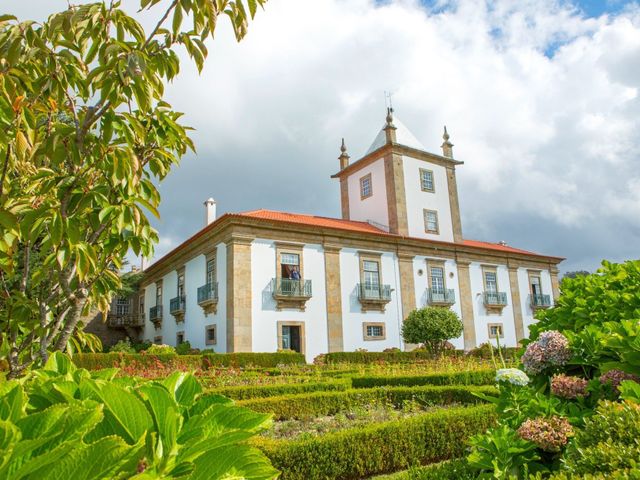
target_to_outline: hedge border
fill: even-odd
[[[365,478],[369,476],[406,469],[411,465],[438,462],[463,455],[467,439],[474,434],[482,432],[495,423],[496,417],[494,405],[477,406],[446,409],[406,419],[345,430],[306,440],[285,440],[257,439],[252,442],[262,450],[282,473],[281,480],[323,480],[327,479],[346,480]]]
[[[415,401],[433,405],[468,404],[485,403],[475,393],[489,395],[498,393],[494,387],[484,386],[423,386],[419,387],[404,387],[361,389],[352,389],[341,391],[322,391],[305,394],[276,396],[267,398],[256,398],[239,401],[237,404],[258,412],[274,414],[276,420],[297,419],[330,415],[334,415],[354,407],[367,405],[378,402],[388,403],[399,409],[407,401]]]
[[[280,384],[236,386],[215,388],[208,390],[208,393],[222,395],[240,401],[248,401],[254,399],[279,398],[286,395],[303,394],[311,392],[326,391],[343,391],[351,388],[351,382],[344,380],[329,382],[287,383]]]
[[[440,374],[415,375],[401,376],[356,376],[352,377],[352,384],[354,388],[368,388],[384,386],[408,386],[431,385],[491,385],[495,383],[495,370],[479,370],[475,371],[468,371]]]

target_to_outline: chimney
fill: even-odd
[[[204,202],[205,210],[205,226],[209,225],[216,220],[216,201],[212,198],[210,198]]]

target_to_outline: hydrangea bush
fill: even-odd
[[[619,461],[620,454],[638,448],[632,443],[615,451],[604,442],[591,439],[595,433],[593,417],[598,419],[603,407],[611,413],[618,405],[620,411],[636,412],[640,401],[640,261],[630,261],[622,264],[603,262],[603,266],[596,274],[564,279],[561,285],[562,294],[553,308],[537,313],[538,322],[530,327],[530,338],[522,342],[521,368],[499,368],[495,376],[500,396],[487,399],[495,403],[499,414],[499,425],[484,434],[473,437],[469,464],[478,469],[478,478],[510,479],[571,478],[574,473],[591,473],[583,465],[592,465],[592,472],[602,471],[597,465],[607,464],[608,472],[627,476],[618,478],[640,478],[640,463]],[[640,429],[640,416],[634,413],[625,424],[617,424],[610,414],[607,434],[610,439],[625,433],[617,430]],[[592,458],[602,458],[602,461],[576,462],[577,453],[587,443],[593,449]]]

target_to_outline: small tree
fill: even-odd
[[[423,344],[428,351],[435,354],[440,354],[444,348],[446,340],[458,337],[463,333],[463,325],[457,314],[449,309],[437,307],[427,307],[421,309],[413,310],[405,320],[401,331],[404,341],[408,343]]]

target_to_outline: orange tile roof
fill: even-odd
[[[381,234],[382,235],[392,235],[366,222],[338,219],[311,215],[297,214],[261,209],[257,210],[236,214],[240,216],[291,223],[312,226],[345,230],[357,232]]]
[[[396,237],[401,237],[401,236],[389,233],[374,226],[366,222],[339,219],[310,215],[298,214],[268,210],[264,209],[260,209],[241,213],[233,214],[238,216],[312,226],[338,229],[350,231],[375,234]],[[544,255],[528,251],[497,243],[486,242],[473,240],[465,240],[456,244],[466,246],[527,255],[549,257],[548,255]],[[432,241],[430,242],[447,243],[451,244],[453,242]]]

